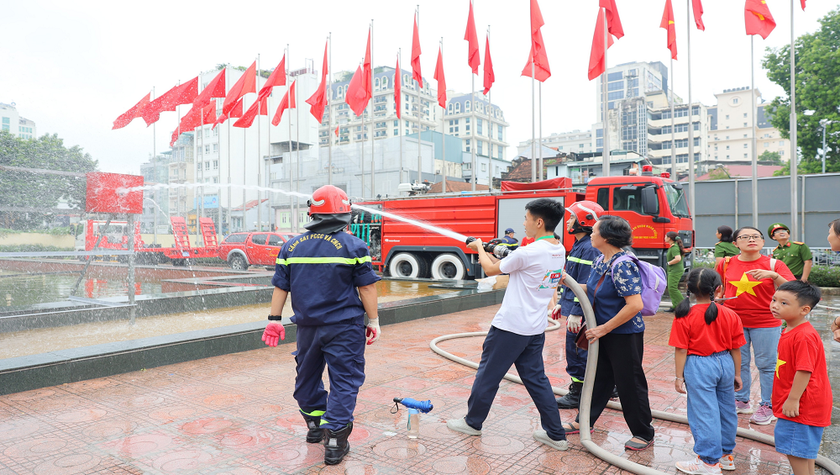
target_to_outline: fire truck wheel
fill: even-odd
[[[229,262],[230,267],[234,270],[238,270],[242,271],[247,270],[249,266],[246,260],[243,256],[239,255],[234,255],[230,257]]]
[[[462,261],[457,255],[448,253],[437,256],[431,264],[431,274],[433,279],[440,280],[463,280],[465,273],[465,269]]]
[[[393,277],[398,277],[415,278],[420,277],[424,266],[421,258],[409,253],[401,253],[396,255],[392,258],[388,268],[389,270],[389,274]]]

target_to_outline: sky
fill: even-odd
[[[354,70],[364,55],[368,27],[373,20],[373,61],[376,66],[393,66],[401,47],[403,69],[409,69],[414,9],[419,5],[422,72],[431,85],[441,37],[447,88],[462,93],[471,92],[471,76],[464,37],[470,0],[358,0],[329,0],[241,2],[220,1],[188,2],[152,0],[142,2],[25,0],[5,3],[0,18],[0,102],[15,103],[20,115],[36,122],[38,135],[57,134],[67,146],[79,145],[97,161],[101,171],[136,174],[153,153],[168,149],[169,136],[177,124],[176,112],[163,113],[154,131],[139,118],[121,130],[111,130],[114,120],[154,88],[157,95],[221,63],[248,66],[260,55],[262,69],[277,66],[287,43],[290,47],[289,69],[301,69],[309,59],[320,69],[326,36],[332,33],[332,71]],[[596,115],[596,83],[588,81],[587,70],[598,7],[598,0],[540,0],[545,25],[542,29],[552,75],[542,86],[542,135],[590,129]],[[518,142],[532,138],[531,79],[520,75],[529,54],[529,0],[475,0],[474,7],[483,63],[485,38],[488,27],[496,79],[490,99],[503,110],[509,124],[507,157],[514,156]],[[692,100],[712,107],[717,92],[750,85],[750,38],[744,32],[743,0],[703,0],[705,32],[697,30],[691,20]],[[616,0],[625,33],[608,51],[608,66],[637,61],[670,61],[665,29],[659,28],[665,0]],[[778,25],[767,40],[755,37],[755,84],[767,102],[785,91],[768,80],[760,64],[766,48],[778,48],[790,43],[791,0],[766,0]],[[674,92],[686,100],[688,96],[687,10],[691,0],[674,0],[679,58],[674,63]],[[840,1],[809,0],[805,12],[795,0],[794,27],[797,36],[817,30],[819,18],[837,7]],[[482,72],[474,77],[476,91],[482,90]]]

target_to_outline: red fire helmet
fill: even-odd
[[[346,193],[342,190],[332,185],[325,185],[316,190],[313,194],[310,200],[306,201],[309,207],[309,215],[318,214],[344,214],[351,213],[351,202]]]
[[[605,214],[604,210],[598,203],[584,200],[586,201],[575,202],[568,206],[567,211],[576,218],[578,225],[584,228],[591,228],[599,218]]]

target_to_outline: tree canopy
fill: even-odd
[[[829,148],[826,164],[826,172],[840,172],[840,92],[840,8],[836,8],[819,20],[821,26],[813,33],[800,36],[795,40],[795,88],[797,120],[797,137],[801,160],[798,170],[802,173],[821,173],[821,157],[817,152],[822,146],[823,130],[819,122],[824,119],[838,122],[828,125],[825,142]],[[770,107],[770,123],[779,130],[784,138],[790,139],[790,44],[780,48],[768,48],[762,64],[770,80],[779,85],[785,90],[787,96],[774,98]],[[814,111],[813,115],[805,115],[803,111]]]
[[[25,229],[38,227],[51,212],[46,211],[57,207],[60,200],[65,200],[72,210],[84,208],[86,180],[82,177],[50,174],[16,170],[0,169],[0,226],[15,229]],[[0,131],[0,166],[16,167],[29,169],[83,173],[96,171],[98,163],[78,146],[67,148],[57,135],[45,135],[36,139],[22,139],[4,131]],[[41,208],[45,211],[11,211],[7,208]]]

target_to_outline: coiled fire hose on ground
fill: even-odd
[[[628,460],[603,449],[591,439],[589,418],[592,393],[599,350],[599,340],[589,344],[588,357],[580,404],[580,443],[593,455],[610,464],[639,475],[673,475]],[[474,369],[478,369],[478,364],[445,351],[438,347],[439,342],[460,338],[486,336],[487,332],[469,332],[439,336],[430,342],[430,348],[436,353],[450,360]],[[597,326],[591,304],[586,294],[577,282],[566,274],[564,282],[574,293],[580,301],[588,329]],[[775,447],[774,437],[752,430],[738,427],[736,435]],[[657,419],[688,425],[687,417],[657,410],[651,410],[652,416]],[[840,465],[823,456],[818,456],[816,463],[833,475],[840,475]],[[520,377],[507,373],[504,378],[522,385]],[[545,331],[554,331],[564,327],[559,323],[550,321],[550,327]],[[569,392],[562,388],[552,387],[555,394],[562,396]],[[622,406],[618,403],[609,402],[607,407],[620,411]]]

